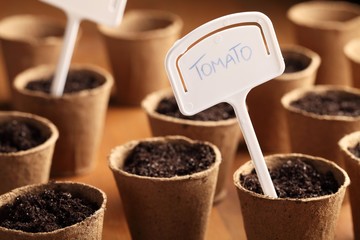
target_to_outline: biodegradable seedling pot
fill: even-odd
[[[146,177],[128,173],[123,170],[124,162],[126,158],[131,152],[137,144],[143,141],[170,142],[185,142],[193,144],[197,142],[184,137],[176,136],[170,137],[161,137],[129,142],[113,149],[109,157],[109,165],[112,171],[120,193],[125,213],[131,235],[133,239],[155,239],[159,240],[166,239],[182,239],[197,240],[204,239],[206,229],[209,216],[212,206],[219,165],[221,160],[220,153],[216,146],[208,143],[215,152],[216,158],[212,166],[206,170],[189,175],[170,177],[172,178],[164,178]]]
[[[307,1],[293,6],[289,9],[287,15],[289,19],[293,24],[296,38],[298,44],[311,49],[319,54],[322,60],[318,75],[316,82],[318,84],[325,84],[346,85],[351,86],[351,79],[350,70],[345,56],[343,52],[344,45],[351,39],[360,36],[360,6],[354,3],[350,3],[345,1]]]
[[[36,193],[48,189],[57,189],[68,192],[75,196],[86,199],[88,201],[97,205],[98,209],[95,213],[80,222],[64,228],[49,232],[32,233],[0,227],[0,239],[13,240],[76,240],[80,239],[93,240],[101,240],[102,238],[103,221],[107,198],[104,192],[92,186],[80,183],[68,182],[58,182],[46,184],[33,185],[22,187],[0,196],[0,207],[12,202],[19,196],[29,193]]]
[[[26,150],[8,153],[0,153],[0,194],[5,193],[15,188],[31,184],[45,183],[49,180],[50,170],[55,143],[58,138],[58,130],[51,122],[46,119],[36,115],[18,112],[0,112],[0,123],[2,123],[13,120],[24,122],[39,129],[42,135],[46,137],[46,141],[35,147]]]
[[[344,52],[347,59],[350,64],[352,77],[352,85],[356,88],[360,88],[360,38],[356,38],[347,43],[344,48]]]
[[[250,115],[260,144],[263,151],[268,152],[275,152],[277,153],[290,151],[288,132],[286,130],[286,119],[284,110],[281,104],[281,99],[284,94],[292,90],[300,87],[311,86],[314,84],[317,72],[321,61],[319,55],[307,48],[295,45],[284,45],[282,48],[282,52],[285,62],[286,69],[284,73],[278,77],[254,88],[249,94],[247,100]]]
[[[290,105],[293,101],[300,99],[308,93],[322,93],[331,90],[351,93],[360,96],[360,90],[353,88],[341,86],[314,86],[312,87],[302,88],[296,89],[284,95],[281,101],[286,112],[286,116],[292,152],[298,152],[315,156],[319,156],[333,161],[343,167],[343,164],[341,154],[337,144],[339,140],[345,135],[360,129],[360,117],[348,116],[340,116],[320,115],[297,108]]]
[[[106,44],[108,54],[115,80],[118,103],[126,105],[139,105],[144,97],[148,94],[152,92],[169,86],[167,77],[164,66],[164,61],[167,51],[180,36],[183,23],[180,17],[169,12],[153,10],[133,10],[125,13],[122,23],[118,28],[109,28],[104,26],[98,27],[103,36]]]
[[[173,95],[171,89],[165,89],[163,90],[159,90],[147,96],[142,102],[142,106],[147,115],[153,137],[154,136],[179,135],[188,137],[188,138],[211,142],[218,147],[222,155],[222,163],[220,164],[219,175],[216,188],[214,203],[220,202],[226,195],[226,183],[228,179],[231,179],[231,168],[239,142],[242,136],[236,118],[218,121],[199,121],[182,119],[161,114],[156,112],[156,109],[160,101],[164,98]]]
[[[28,68],[43,64],[56,64],[62,44],[65,27],[65,23],[56,20],[50,17],[30,15],[15,15],[3,19],[0,23],[0,38],[7,75],[8,80],[7,84],[8,88],[12,90],[12,83],[16,75]],[[11,95],[9,90],[7,90],[7,94],[4,88],[4,94]]]
[[[86,173],[92,170],[95,166],[97,155],[97,151],[101,140],[108,103],[110,93],[113,82],[113,78],[108,72],[101,68],[94,66],[83,64],[78,64],[71,67],[74,70],[83,70],[91,73],[102,79],[103,84],[95,88],[67,94],[57,97],[37,91],[32,91],[25,88],[26,84],[32,81],[50,77],[54,72],[54,68],[46,65],[30,69],[23,72],[17,76],[14,83],[15,93],[14,105],[16,109],[33,113],[43,116],[51,120],[58,127],[60,135],[59,140],[56,146],[51,171],[51,176],[62,176]]]
[[[353,148],[360,143],[360,132],[358,131],[347,135],[342,138],[339,142],[339,146],[341,150],[347,173],[348,173],[352,183],[349,188],[349,195],[351,206],[353,224],[354,232],[355,239],[360,239],[360,208],[358,207],[360,200],[360,191],[359,187],[360,181],[360,159],[351,152],[350,153],[349,148]]]
[[[315,169],[321,173],[332,172],[339,185],[338,191],[332,194],[319,197],[306,198],[302,199],[286,198],[273,198],[247,190],[240,184],[240,174],[249,174],[254,168],[252,162],[250,161],[241,166],[234,174],[234,181],[240,202],[247,237],[249,240],[256,239],[272,239],[285,240],[292,239],[323,240],[334,239],[336,223],[339,215],[346,189],[350,182],[349,178],[345,171],[332,162],[324,159],[307,155],[295,154],[279,154],[264,157],[270,169],[278,165],[282,162],[294,156],[298,156],[305,162],[312,165]]]

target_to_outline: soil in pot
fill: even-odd
[[[181,113],[179,109],[176,101],[174,96],[166,97],[161,100],[158,105],[155,111],[161,114],[178,118],[191,120],[204,121],[217,121],[224,120],[232,118],[235,118],[235,113],[231,105],[225,103],[221,103],[203,111],[192,116],[186,116]]]
[[[310,59],[299,59],[299,57],[291,56],[292,55],[288,56],[284,55],[285,67],[284,73],[293,73],[301,71],[305,69],[310,65],[311,61]]]
[[[96,88],[104,83],[103,77],[99,76],[93,72],[88,71],[84,70],[71,70],[68,75],[67,78],[64,90],[64,93],[72,93],[77,92],[88,89],[92,89]],[[29,90],[40,91],[46,93],[50,93],[51,86],[54,76],[50,76],[50,78],[44,79],[40,79],[32,81],[27,84],[25,88]]]
[[[129,155],[125,161],[124,168],[125,171],[133,174],[150,177],[161,177],[170,178],[176,176],[181,176],[188,175],[208,169],[215,161],[215,154],[213,150],[210,146],[200,143],[192,144],[184,142],[140,142]]]
[[[27,193],[16,198],[14,202],[7,204],[0,208],[0,226],[10,229],[20,230],[26,232],[36,233],[41,232],[49,232],[69,226],[80,222],[94,213],[100,207],[95,204],[75,196],[69,192],[56,189],[47,189],[36,193]]]
[[[0,153],[8,153],[21,151],[30,149],[39,145],[43,143],[47,140],[49,136],[45,136],[42,134],[40,129],[33,125],[29,123],[19,120],[13,119],[8,121],[7,121],[0,124]]]
[[[339,185],[331,171],[324,174],[318,172],[314,167],[307,163],[296,157],[293,158],[270,170],[269,171],[277,193],[280,198],[297,198],[295,199],[317,197],[335,193],[339,189]],[[257,192],[255,193],[263,194],[263,193],[255,171],[254,169],[249,175],[240,175],[240,181],[243,187],[250,191]]]
[[[352,117],[360,116],[360,96],[352,93],[339,91],[330,90],[322,93],[308,93],[301,98],[295,101],[291,102],[291,106],[296,108],[305,110],[305,111],[319,115],[344,116],[354,116]]]

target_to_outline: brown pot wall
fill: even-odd
[[[304,70],[288,73],[284,73],[278,77],[258,86],[250,91],[247,98],[248,110],[259,142],[262,150],[265,152],[284,153],[290,151],[290,147],[285,112],[281,104],[281,99],[283,95],[292,90],[300,87],[311,86],[314,84],[316,77],[317,71],[320,65],[321,60],[318,54],[306,48],[295,45],[284,45],[282,48],[282,53],[285,59],[295,59],[307,64],[307,66]]]
[[[113,78],[108,72],[98,67],[84,64],[80,65],[73,65],[71,69],[79,69],[86,70],[98,75],[105,80],[103,84],[96,88],[88,90],[84,90],[76,93],[66,94],[58,98],[51,95],[24,89],[27,82],[47,77],[54,73],[54,68],[49,66],[41,66],[25,71],[16,77],[14,84],[16,89],[14,103],[15,108],[19,110],[29,112],[43,116],[54,122],[59,130],[60,136],[56,146],[51,171],[51,176],[62,176],[71,175],[89,172],[95,167],[97,156],[97,151],[101,140],[111,87],[113,83]]]
[[[165,11],[147,10],[133,10],[126,13],[122,22],[118,28],[98,27],[104,39],[115,80],[118,103],[125,105],[132,105],[139,106],[143,98],[148,94],[152,92],[169,86],[169,82],[165,71],[164,60],[167,52],[173,44],[180,36],[181,29],[183,24],[181,19],[176,15]]]
[[[236,118],[227,120],[217,121],[197,121],[181,119],[160,114],[155,111],[158,104],[164,97],[173,95],[171,89],[166,89],[164,90],[160,90],[148,95],[142,102],[142,106],[147,115],[153,137],[154,136],[179,135],[198,140],[211,142],[218,147],[222,155],[222,162],[220,165],[219,173],[214,202],[216,203],[222,200],[226,195],[226,185],[227,181],[231,180],[231,173],[230,173],[232,165],[240,139],[242,137],[240,128],[237,122]]]
[[[27,185],[33,184],[44,183],[48,182],[50,173],[50,169],[55,145],[59,135],[57,128],[51,122],[44,118],[35,115],[19,112],[4,112],[0,111],[0,123],[15,119],[24,122],[26,122],[38,128],[44,136],[48,137],[45,142],[33,148],[27,150],[10,153],[0,153],[0,195],[13,189]]]
[[[240,174],[249,174],[254,167],[250,161],[241,166],[234,174],[234,181],[240,202],[247,238],[250,240],[256,239],[301,240],[305,239],[310,240],[325,240],[334,239],[336,223],[339,215],[346,188],[350,183],[349,178],[345,171],[333,163],[324,159],[300,154],[279,154],[264,157],[270,169],[288,158],[292,156],[300,156],[304,162],[309,163],[322,173],[330,171],[333,173],[340,186],[339,190],[333,194],[320,197],[303,199],[273,198],[258,194],[245,189],[240,183]]]
[[[7,95],[9,99],[12,94],[13,90],[12,84],[17,74],[29,68],[44,64],[56,64],[61,49],[65,27],[65,23],[46,16],[26,15],[15,15],[3,19],[0,23],[0,39],[8,81],[6,85],[8,89],[2,89],[3,93]]]
[[[356,38],[347,43],[344,48],[344,52],[349,64],[350,64],[352,80],[352,86],[356,88],[360,88],[360,38]]]
[[[290,103],[300,98],[309,92],[324,92],[328,90],[335,90],[346,91],[360,96],[360,90],[353,88],[338,86],[316,86],[312,87],[296,89],[285,95],[282,99],[282,104],[286,112],[291,147],[291,151],[301,153],[322,157],[333,161],[343,167],[343,164],[341,154],[337,144],[340,139],[345,135],[360,129],[360,117],[340,116],[319,115],[307,112],[290,106]]]
[[[360,159],[351,153],[348,149],[349,147],[353,147],[360,142],[360,132],[354,132],[350,134],[345,136],[339,141],[339,145],[345,164],[345,168],[350,178],[352,183],[349,188],[349,194],[351,206],[353,224],[354,232],[355,239],[360,239],[360,209],[358,206],[360,202],[360,191],[359,187],[360,181]]]
[[[131,233],[132,239],[150,240],[155,239],[159,240],[176,239],[201,240],[204,238],[210,212],[212,208],[213,200],[219,165],[221,160],[220,151],[213,145],[211,145],[215,152],[216,156],[216,162],[208,169],[194,174],[169,178],[156,178],[140,176],[128,173],[122,170],[126,157],[140,141],[132,141],[113,149],[109,157],[109,165],[112,171],[120,193],[128,225]],[[166,137],[147,139],[143,141],[182,141],[196,143],[191,140],[183,137],[175,136],[170,137]]]
[[[56,183],[38,185],[32,185],[16,189],[6,194],[0,196],[0,207],[15,200],[16,197],[23,194],[43,191],[45,189],[58,189],[69,192],[75,195],[83,198],[98,205],[99,209],[92,215],[88,217],[81,222],[55,231],[42,233],[29,233],[0,227],[0,239],[13,240],[77,240],[81,239],[92,240],[102,240],[103,219],[107,200],[105,193],[101,191],[101,190],[86,184],[70,182],[58,182]]]
[[[318,53],[322,59],[322,63],[319,69],[318,76],[315,84],[327,84],[351,86],[351,81],[350,68],[343,52],[343,48],[346,43],[353,38],[360,36],[360,6],[356,4],[343,1],[309,1],[307,2],[299,3],[291,7],[288,11],[288,19],[292,22],[296,38],[298,44],[308,48]]]

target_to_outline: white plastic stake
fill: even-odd
[[[51,88],[51,94],[60,97],[63,93],[65,84],[77,37],[79,26],[82,19],[86,19],[102,24],[113,26],[120,24],[124,11],[126,3],[126,0],[39,0],[61,9],[66,13],[68,20],[64,38],[64,42]]]
[[[248,148],[250,156],[253,161],[259,181],[263,190],[264,194],[276,198],[277,195],[266,164],[259,144],[256,135],[249,115],[246,106],[246,97],[249,91],[245,91],[228,99],[227,103],[231,104],[234,109],[244,137],[244,139]]]
[[[68,72],[76,41],[78,31],[80,23],[80,19],[73,16],[68,16],[68,20],[66,29],[64,39],[62,50],[57,66],[54,78],[51,87],[51,94],[58,97],[62,96],[64,89]]]
[[[186,115],[192,115],[221,102],[227,102],[233,106],[247,145],[249,152],[254,164],[264,194],[276,198],[276,192],[272,182],[246,107],[246,97],[249,91],[254,87],[282,74],[285,66],[279,45],[270,19],[262,13],[256,12],[245,12],[224,16],[209,22],[197,28],[176,42],[167,55],[165,63],[168,76],[181,112]]]

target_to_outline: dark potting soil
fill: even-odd
[[[69,226],[77,223],[92,215],[99,207],[82,199],[75,197],[71,193],[58,190],[49,189],[35,194],[28,193],[28,194],[17,197],[13,203],[4,206],[0,208],[0,226],[10,229],[12,229],[35,233],[40,232],[49,232]]]
[[[8,153],[20,151],[29,149],[37,146],[41,144],[46,141],[47,137],[42,134],[40,129],[26,122],[21,122],[23,121],[13,119],[0,124],[0,152],[4,153]]]
[[[355,157],[360,158],[360,143],[358,143],[353,147],[349,147],[348,149]]]
[[[104,80],[98,75],[92,72],[83,70],[71,70],[68,75],[67,78],[64,90],[64,93],[71,93],[78,92],[83,90],[96,88],[104,83]],[[32,81],[27,84],[25,88],[29,90],[38,91],[46,93],[50,93],[53,76],[48,79],[41,79]]]
[[[338,190],[339,186],[335,178],[331,172],[324,174],[320,173],[310,165],[302,161],[301,159],[295,157],[285,162],[281,165],[275,168],[270,170],[271,179],[272,179],[279,198],[299,198],[297,199],[323,196],[334,193]],[[261,194],[263,193],[255,171],[254,169],[249,175],[240,175],[240,182],[243,187],[251,191]]]
[[[178,118],[191,120],[206,121],[216,121],[229,119],[235,117],[235,113],[231,105],[225,103],[221,103],[203,111],[192,116],[186,116],[181,113],[178,107],[175,97],[171,96],[172,97],[167,97],[161,100],[158,105],[155,111],[161,114]]]
[[[284,73],[292,73],[304,70],[309,64],[296,58],[292,57],[288,57],[284,56],[285,68]]]
[[[308,112],[313,113],[320,115],[345,116],[360,116],[360,96],[347,92],[330,90],[323,93],[309,93],[300,99],[295,101],[291,102],[291,106],[300,109],[304,110]]]
[[[187,175],[208,169],[215,161],[215,154],[213,150],[210,146],[199,143],[193,144],[177,141],[175,142],[142,142],[137,145],[125,160],[124,169],[127,172],[138,175],[152,177],[161,177],[170,178],[170,177]]]

